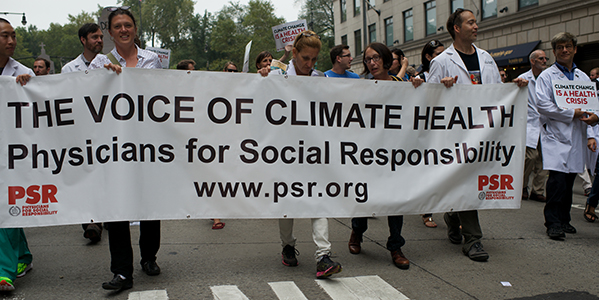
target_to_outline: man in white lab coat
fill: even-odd
[[[446,26],[453,39],[453,44],[431,61],[428,83],[443,83],[448,89],[456,83],[463,84],[487,84],[502,83],[498,68],[494,60],[488,52],[477,47],[473,44],[477,38],[478,27],[476,18],[470,9],[457,9],[449,18]],[[448,238],[452,243],[461,244],[463,235],[464,241],[462,252],[471,259],[475,261],[486,261],[490,255],[483,249],[481,241],[482,235],[477,210],[445,213],[444,219],[448,227]],[[525,86],[528,81],[518,78],[514,80],[519,86]]]
[[[585,169],[585,154],[587,143],[586,131],[589,125],[595,125],[599,120],[598,116],[592,113],[586,113],[579,108],[575,109],[561,109],[557,106],[554,96],[552,85],[553,80],[569,81],[590,81],[589,77],[575,66],[573,60],[577,50],[577,40],[575,36],[566,32],[556,34],[552,39],[551,43],[556,60],[554,64],[541,73],[537,79],[536,85],[537,107],[542,116],[541,143],[543,155],[543,168],[550,171],[547,183],[547,201],[544,209],[545,223],[548,236],[552,239],[561,240],[565,238],[565,233],[576,234],[576,230],[570,223],[570,211],[572,203],[572,188],[576,175]]]
[[[528,90],[527,130],[526,141],[526,150],[523,189],[523,199],[528,199],[543,202],[547,201],[544,195],[545,187],[548,171],[543,170],[542,155],[540,140],[541,123],[540,119],[540,115],[537,109],[536,98],[536,79],[546,67],[548,59],[543,50],[535,50],[530,54],[529,58],[532,69],[520,75],[519,78],[523,78],[529,81]],[[530,195],[526,197],[524,195],[527,189],[529,178],[532,173],[533,177],[532,184],[530,191]]]
[[[84,48],[83,53],[79,55],[79,56],[62,67],[61,73],[81,71],[87,70],[90,63],[103,48],[103,34],[100,28],[100,26],[94,23],[86,23],[80,27],[78,34],[80,41]]]

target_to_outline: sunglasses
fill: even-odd
[[[428,43],[432,48],[436,48],[440,46],[442,44],[438,41],[436,40],[432,40]]]
[[[236,69],[230,69],[228,68],[224,71],[229,72],[238,72],[238,70]]]
[[[129,10],[130,8],[130,6],[122,6],[120,7],[108,7],[107,9],[108,11],[113,12],[119,10],[119,9],[124,10]]]

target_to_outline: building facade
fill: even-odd
[[[510,80],[529,69],[528,55],[534,50],[539,49],[545,50],[551,64],[555,61],[550,42],[551,38],[557,33],[567,31],[578,37],[578,50],[574,60],[579,68],[587,73],[594,67],[599,67],[599,0],[438,0],[427,1],[407,0],[333,0],[334,4],[335,34],[335,44],[347,44],[355,58],[352,64],[352,70],[357,73],[363,72],[362,52],[368,43],[376,41],[383,43],[392,48],[401,48],[411,64],[418,68],[421,63],[421,51],[423,46],[432,39],[437,39],[447,47],[453,42],[445,26],[449,15],[458,8],[464,8],[473,11],[477,19],[479,28],[477,46],[490,52],[500,67],[506,70]]]

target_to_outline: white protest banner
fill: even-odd
[[[596,86],[595,82],[567,81],[553,80],[552,84],[554,96],[557,106],[563,109],[573,109],[580,108],[584,111],[593,112],[599,111],[599,99],[597,95]]]
[[[10,77],[0,77],[0,153],[3,158],[0,170],[0,227],[22,227],[127,220],[210,218],[291,218],[377,216],[483,209],[511,209],[520,207],[528,90],[512,84],[482,85],[457,85],[448,89],[440,84],[426,84],[416,89],[410,83],[293,76],[261,76],[254,74],[124,68],[120,76],[103,68],[88,72],[34,77],[23,88]]]
[[[249,59],[252,42],[252,40],[246,45],[245,50],[244,59],[242,71],[244,73],[248,73],[249,69]]]
[[[169,69],[171,50],[169,49],[165,49],[153,47],[148,47],[145,49],[153,52],[157,54],[161,62],[163,70],[164,69]]]
[[[273,35],[275,40],[277,51],[281,51],[285,49],[285,45],[293,44],[296,35],[306,30],[307,30],[306,20],[301,19],[303,20],[299,20],[283,24],[272,27]]]

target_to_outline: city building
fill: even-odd
[[[575,57],[575,62],[579,68],[587,73],[594,67],[599,67],[599,3],[595,0],[440,0],[428,1],[406,0],[333,0],[334,4],[335,44],[348,44],[355,58],[352,64],[352,70],[357,73],[363,72],[362,52],[368,43],[375,41],[383,43],[392,48],[401,48],[412,66],[420,66],[422,47],[432,39],[437,39],[447,46],[451,44],[451,38],[445,26],[449,15],[458,8],[465,8],[473,11],[478,20],[479,30],[476,45],[492,54],[500,68],[504,68],[508,75],[508,79],[512,79],[529,69],[528,55],[534,50],[539,49],[545,50],[551,64],[555,61],[549,40],[559,32],[567,31],[578,37],[578,51]]]

